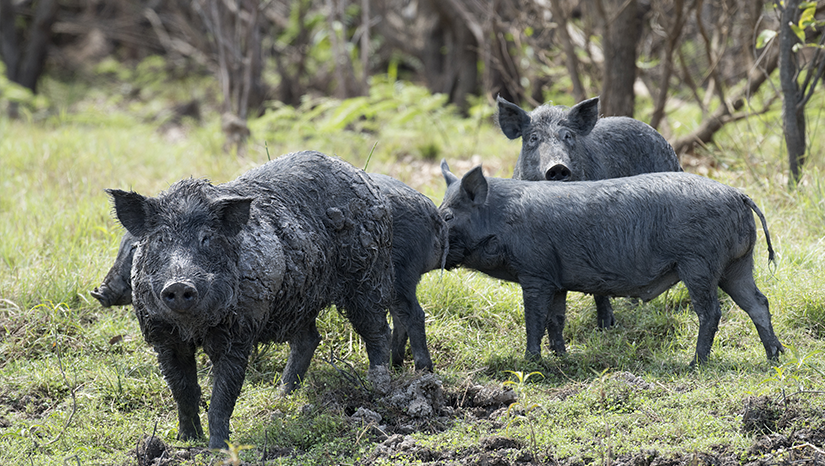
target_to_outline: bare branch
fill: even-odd
[[[44,444],[42,446],[52,445],[60,439],[72,422],[73,418],[77,411],[77,399],[75,391],[76,391],[77,387],[69,384],[64,368],[58,342],[56,341],[54,345],[58,360],[60,372],[64,382],[69,389],[72,397],[72,410],[63,428],[55,438]]]
[[[679,49],[678,56],[682,71],[681,81],[688,86],[697,104],[701,109],[703,116],[707,114],[707,108],[698,92],[698,87],[691,76],[687,61],[681,49]]]
[[[669,31],[667,35],[667,41],[662,64],[662,74],[660,82],[659,94],[656,98],[656,104],[651,119],[650,125],[657,129],[664,115],[664,111],[668,93],[670,88],[669,84],[671,76],[673,72],[673,53],[675,49],[686,19],[683,14],[684,10],[684,4],[683,0],[675,0],[674,5],[674,17],[672,23],[667,25]]]
[[[672,142],[675,151],[679,154],[685,153],[698,144],[705,144],[711,141],[715,133],[730,120],[731,114],[727,105],[720,104],[714,112],[709,116],[692,132]],[[773,53],[767,60],[764,70],[757,67],[750,70],[748,74],[747,84],[737,92],[735,92],[729,107],[739,111],[744,105],[747,97],[755,93],[778,66],[778,54]]]
[[[818,46],[810,62],[812,66],[817,66],[816,72],[810,71],[806,74],[806,77],[801,87],[802,92],[805,94],[797,106],[804,108],[812,96],[817,85],[821,79],[825,70],[825,53],[823,53],[823,47],[825,44],[825,34],[821,32],[820,36]]]

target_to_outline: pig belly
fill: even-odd
[[[572,286],[568,288],[569,290],[615,297],[629,297],[642,299],[644,301],[648,301],[658,296],[680,281],[679,275],[675,269],[672,269],[652,279],[646,279],[643,283],[633,282],[628,282],[626,277],[621,280],[606,280],[599,283],[588,286]]]
[[[625,292],[618,292],[613,296],[619,296],[639,298],[645,301],[649,301],[653,299],[669,289],[674,285],[680,281],[678,273],[674,270],[660,277],[644,286],[628,290]]]

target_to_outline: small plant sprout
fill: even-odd
[[[525,387],[527,382],[532,376],[537,375],[544,378],[543,374],[537,371],[531,372],[526,374],[522,371],[507,371],[515,376],[518,381],[509,380],[502,383],[506,386],[512,386],[519,396],[518,400],[510,404],[507,410],[509,420],[506,427],[509,429],[516,418],[519,417],[524,419],[530,430],[530,448],[533,462],[537,462],[536,453],[538,449],[535,433],[534,421],[528,416],[531,412],[540,406],[536,403],[531,403],[522,396],[525,392]],[[516,411],[514,415],[514,407]]]
[[[813,351],[804,355],[794,346],[786,344],[785,346],[790,352],[792,356],[785,362],[778,366],[772,366],[773,374],[762,381],[759,385],[774,386],[780,390],[783,403],[787,403],[788,398],[799,394],[808,392],[811,389],[807,386],[813,378],[813,373],[823,376],[825,373],[811,363],[812,358],[822,353],[822,351]],[[785,391],[790,388],[795,388],[796,392],[789,395]]]
[[[241,451],[253,449],[255,447],[252,445],[236,445],[229,441],[226,441],[227,445],[227,448],[219,450],[219,452],[229,456],[220,464],[224,465],[239,466],[241,463],[240,455]]]

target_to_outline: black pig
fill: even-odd
[[[315,324],[319,312],[332,303],[343,311],[365,343],[371,369],[388,363],[389,328],[385,316],[392,294],[391,219],[388,205],[367,174],[342,161],[314,152],[300,152],[282,156],[227,183],[214,186],[204,180],[184,179],[154,198],[118,190],[110,190],[118,219],[137,242],[131,269],[134,307],[145,340],[156,349],[161,370],[177,403],[180,439],[193,439],[203,434],[197,411],[202,392],[197,381],[195,349],[201,345],[212,362],[214,383],[208,415],[210,448],[224,447],[229,435],[229,420],[242,387],[249,354],[258,342],[290,342],[290,351],[282,380],[287,393],[299,384],[321,339]]]
[[[767,300],[754,283],[752,272],[756,233],[753,211],[759,216],[766,236],[770,261],[774,255],[764,217],[750,198],[730,187],[703,177],[684,173],[657,173],[601,181],[561,183],[539,183],[485,177],[479,165],[459,180],[442,161],[442,169],[448,188],[439,210],[449,226],[448,268],[463,265],[501,279],[520,283],[523,292],[527,340],[526,357],[541,358],[540,343],[546,328],[552,348],[558,353],[566,352],[563,337],[566,292],[570,290],[611,296],[625,296],[651,300],[681,280],[688,289],[700,326],[694,362],[706,362],[721,315],[717,286],[727,293],[751,317],[770,360],[784,350],[774,333]]]
[[[393,317],[392,348],[392,365],[402,366],[408,335],[417,370],[433,370],[433,365],[426,343],[425,316],[416,296],[416,288],[422,274],[443,266],[446,255],[447,239],[447,228],[434,203],[427,197],[398,180],[382,174],[369,174],[389,203],[393,220],[392,258],[394,271],[394,296],[390,310]],[[134,251],[137,245],[136,238],[127,232],[122,239],[116,260],[99,287],[90,292],[104,307],[132,304],[130,276]]]
[[[595,97],[581,102],[573,107],[543,105],[529,112],[498,96],[498,123],[504,134],[511,139],[522,138],[522,147],[512,178],[533,181],[579,181],[615,178],[655,172],[681,171],[678,159],[671,145],[654,129],[641,121],[627,117],[615,117],[599,118],[599,98]]]
[[[369,174],[386,197],[391,207],[393,222],[392,256],[395,276],[394,281],[395,294],[390,311],[393,317],[393,327],[391,348],[392,363],[397,366],[402,364],[408,335],[416,369],[432,370],[433,366],[426,343],[425,326],[425,315],[416,297],[416,288],[422,274],[443,266],[447,245],[447,227],[440,216],[434,203],[427,197],[398,180],[385,175]]]
[[[671,145],[654,129],[641,121],[626,117],[599,118],[599,97],[588,99],[572,107],[543,105],[528,113],[524,109],[498,96],[497,101],[498,106],[497,121],[502,131],[510,139],[522,138],[522,147],[512,178],[533,181],[579,181],[609,179],[646,173],[670,171],[681,171],[678,159]],[[610,327],[614,322],[613,311],[609,298],[605,296],[595,295],[598,325],[602,328]]]
[[[101,285],[89,293],[98,300],[103,307],[117,306],[124,306],[132,303],[131,271],[134,252],[137,247],[137,238],[127,231],[122,238],[120,244],[117,256],[113,265],[108,272]]]

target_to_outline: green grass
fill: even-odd
[[[0,464],[136,464],[135,447],[142,437],[153,433],[185,455],[172,464],[217,464],[227,456],[203,451],[204,442],[178,443],[175,406],[150,349],[144,342],[130,307],[103,309],[88,294],[102,279],[114,258],[123,229],[114,221],[104,188],[123,188],[153,195],[189,175],[223,183],[272,157],[294,150],[317,149],[362,166],[377,141],[368,170],[395,175],[439,202],[444,189],[437,162],[445,156],[458,174],[482,160],[490,173],[509,177],[519,149],[491,124],[491,107],[481,100],[464,119],[435,97],[410,83],[375,81],[371,95],[345,102],[310,97],[297,109],[277,105],[249,124],[253,132],[247,154],[240,157],[223,153],[218,114],[206,110],[203,123],[185,121],[173,134],[152,116],[195,93],[210,108],[214,84],[194,78],[183,86],[131,75],[121,78],[133,89],[118,93],[124,82],[95,87],[47,81],[51,109],[32,111],[20,122],[0,117]],[[545,350],[543,361],[526,361],[521,288],[468,270],[436,271],[424,276],[417,292],[426,314],[430,350],[448,398],[457,398],[470,383],[499,388],[514,377],[511,371],[542,373],[519,386],[519,405],[536,407],[523,414],[501,412],[498,418],[473,418],[462,408],[412,434],[418,446],[436,452],[476,454],[481,438],[497,435],[517,439],[523,447],[508,460],[527,454],[573,464],[608,464],[618,456],[656,450],[658,455],[708,453],[723,447],[742,460],[764,430],[743,427],[743,412],[751,397],[767,396],[776,415],[771,429],[787,435],[802,428],[822,429],[825,337],[825,244],[825,194],[821,134],[811,138],[813,159],[799,188],[788,191],[776,111],[726,128],[711,148],[699,151],[711,177],[746,191],[766,214],[777,255],[776,266],[769,265],[762,232],[755,253],[757,283],[770,301],[776,333],[789,350],[774,367],[765,360],[764,350],[747,315],[721,292],[723,317],[708,365],[692,372],[686,367],[695,350],[698,322],[681,284],[647,304],[615,299],[617,326],[597,332],[593,298],[570,292],[565,333],[569,354],[561,358]],[[383,464],[425,462],[424,456],[402,455],[395,460],[372,455],[384,436],[347,418],[357,406],[370,406],[390,420],[398,413],[351,386],[329,362],[364,378],[367,365],[365,349],[345,319],[331,309],[318,320],[323,339],[310,368],[305,388],[284,398],[277,386],[287,353],[286,345],[265,345],[253,356],[232,420],[234,443],[254,446],[239,455],[250,464],[260,464],[264,446],[286,453],[269,456],[263,464]],[[200,353],[200,375],[206,403],[210,398],[208,359]],[[678,110],[687,128],[701,116],[689,107]],[[625,372],[642,379],[643,387],[627,383]],[[410,364],[395,378],[413,377]]]

